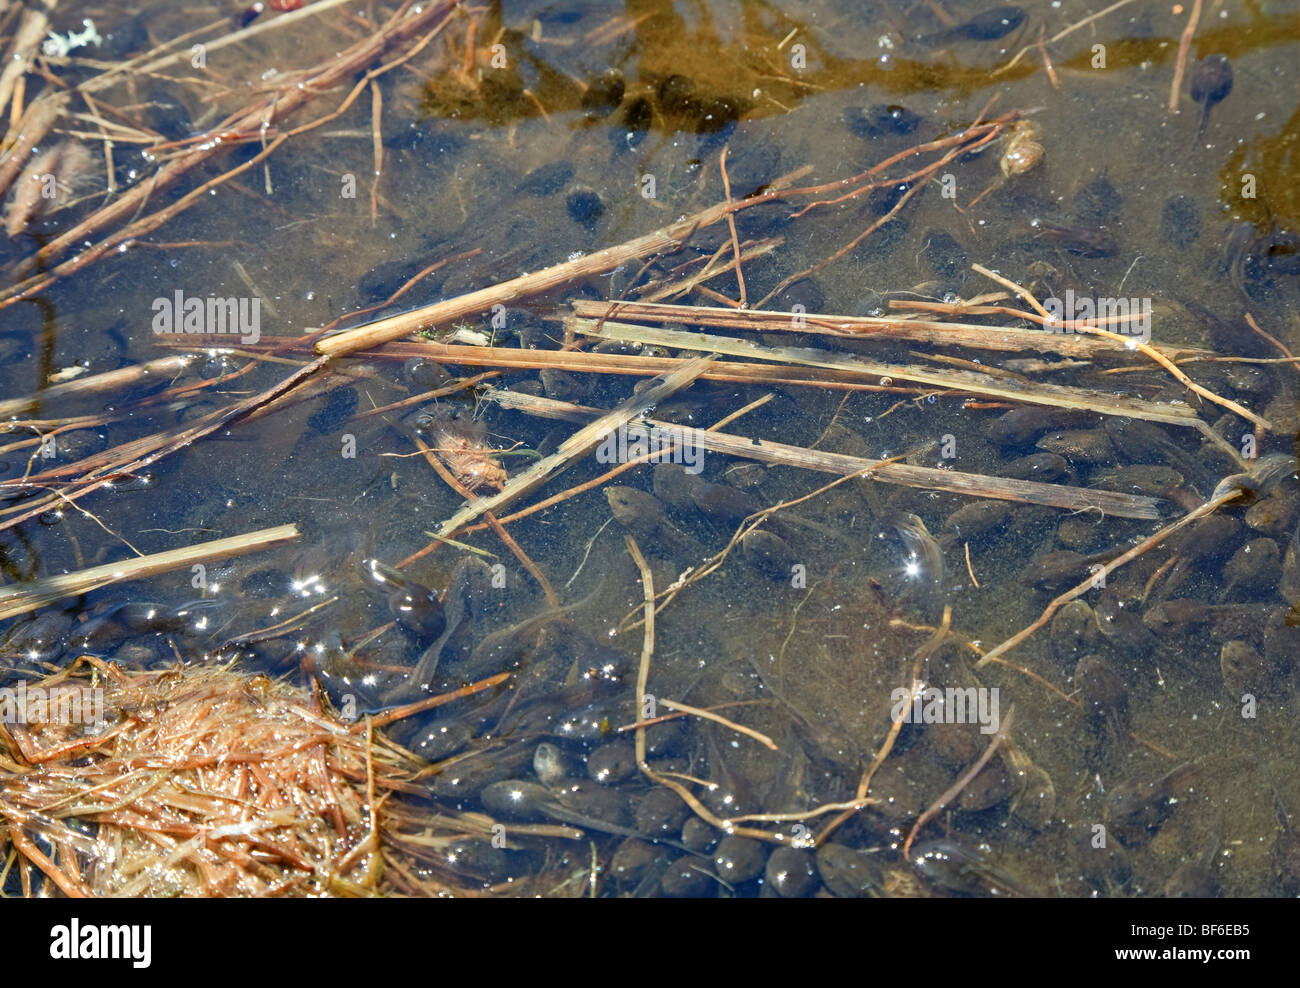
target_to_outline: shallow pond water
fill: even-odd
[[[485,399],[488,386],[609,410],[632,396],[637,376],[517,368],[427,402],[419,396],[494,367],[437,363],[400,344],[341,358],[278,404],[0,533],[5,585],[294,522],[302,533],[292,544],[90,592],[3,625],[3,686],[90,653],[133,666],[237,656],[247,667],[319,683],[356,717],[509,670],[510,684],[391,727],[393,738],[442,767],[430,783],[429,812],[483,812],[505,823],[577,826],[583,840],[525,835],[425,865],[450,886],[559,895],[837,895],[1262,896],[1300,893],[1296,632],[1300,492],[1293,468],[1113,572],[999,661],[975,667],[983,654],[1035,621],[1056,595],[1196,506],[1257,457],[1296,454],[1300,279],[1296,156],[1300,5],[1206,3],[1172,112],[1169,95],[1187,12],[1140,0],[1103,15],[1089,3],[648,2],[535,2],[458,9],[404,62],[366,82],[363,63],[261,134],[230,135],[181,179],[74,243],[57,239],[213,135],[222,121],[362,40],[393,13],[384,3],[326,4],[253,18],[251,35],[211,44],[240,25],[227,5],[81,3],[50,25],[65,37],[89,17],[102,40],[50,65],[71,84],[191,31],[174,63],[130,75],[66,109],[32,157],[68,141],[53,196],[0,244],[0,397],[35,399],[16,411],[1,454],[11,519],[38,494],[16,481],[187,424],[273,386],[312,357],[298,337],[406,312],[625,243],[727,200],[845,180],[897,155],[872,192],[793,216],[809,197],[736,211],[737,242],[775,238],[768,252],[664,301],[787,313],[873,316],[1003,292],[987,305],[1026,308],[976,264],[1052,300],[1130,299],[1152,346],[1206,350],[1179,369],[1214,397],[1196,393],[1121,338],[1106,352],[1002,350],[904,334],[848,339],[796,323],[755,335],[680,317],[667,328],[822,350],[969,382],[986,368],[1001,391],[862,373],[811,384],[699,380],[654,407],[655,420],[704,428],[766,397],[720,432],[839,454],[1160,499],[1155,518],[983,499],[925,485],[851,479],[779,512],[657,614],[646,702],[637,709],[643,583],[623,535],[636,539],[659,591],[722,550],[750,513],[824,488],[830,475],[706,450],[697,476],[667,464],[638,466],[507,526],[556,599],[489,527],[421,552],[463,501],[418,453],[416,441],[493,449],[511,475],[553,452],[579,425],[529,416]],[[504,352],[593,349],[568,321],[580,303],[646,297],[656,285],[732,260],[731,229],[722,221],[682,246],[426,329],[424,341],[485,339]],[[164,340],[157,318],[206,297],[242,299],[256,330],[240,339]],[[971,722],[891,725],[891,709],[916,669],[925,684],[978,698]],[[907,150],[1016,111],[997,139],[909,182]],[[649,767],[699,800],[703,814],[638,769],[629,724],[669,713],[663,700],[711,710],[762,737],[690,714],[648,730]],[[54,385],[182,353],[193,359],[128,387],[79,397]],[[38,278],[138,217],[174,205],[176,214],[46,285]],[[611,465],[591,452],[499,515],[600,477]],[[1016,404],[1005,395],[1039,383],[1089,391],[1084,410]],[[997,752],[902,849],[917,822],[998,738]],[[1037,328],[997,310],[962,318],[975,326]],[[1158,422],[1113,413],[1128,399],[1169,411]],[[839,814],[882,749],[863,808]],[[752,837],[727,837],[704,820],[743,817]],[[627,344],[626,353],[672,356],[680,350]],[[120,609],[147,601],[173,621]],[[947,606],[951,636],[931,640]],[[832,259],[896,206],[887,223]]]

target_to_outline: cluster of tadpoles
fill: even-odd
[[[857,174],[800,187],[805,169],[775,178],[753,197],[732,200],[723,151],[724,201],[643,236],[409,312],[340,331],[341,321],[302,337],[273,339],[244,351],[250,365],[210,382],[174,387],[141,402],[142,409],[234,379],[268,358],[305,350],[314,356],[274,385],[183,426],[166,429],[88,459],[0,483],[0,489],[37,497],[0,511],[0,532],[129,477],[218,430],[267,413],[339,372],[348,356],[403,360],[420,355],[441,363],[492,368],[466,380],[363,413],[372,416],[482,384],[504,370],[549,367],[579,372],[657,377],[657,383],[610,411],[500,391],[492,399],[528,413],[582,424],[555,452],[507,479],[495,472],[497,491],[480,496],[456,469],[439,471],[466,504],[438,528],[430,545],[398,565],[408,565],[455,537],[490,527],[522,561],[555,606],[555,590],[504,526],[640,466],[640,459],[507,516],[501,510],[553,479],[614,430],[651,415],[656,404],[698,379],[885,392],[1088,410],[1195,428],[1242,466],[1208,501],[1105,566],[1108,573],[1230,500],[1275,483],[1295,467],[1286,456],[1246,462],[1201,420],[1194,408],[1039,382],[953,355],[908,365],[813,347],[761,346],[746,338],[667,330],[665,322],[765,333],[786,331],[881,342],[908,340],[982,351],[1054,353],[1094,360],[1142,356],[1169,374],[1198,399],[1220,405],[1265,432],[1270,422],[1192,381],[1178,365],[1208,356],[1203,350],[1138,343],[1125,333],[1126,318],[1067,325],[1070,336],[1040,330],[1052,318],[1029,290],[975,265],[1029,308],[1008,305],[1005,291],[955,303],[899,303],[897,314],[866,318],[761,311],[784,288],[834,263],[891,220],[942,170],[970,166],[971,153],[1004,139],[1003,181],[1030,172],[1044,152],[1037,131],[1013,111],[899,152]],[[0,309],[26,299],[161,227],[216,186],[261,163],[287,140],[339,117],[383,74],[417,54],[449,24],[459,5],[445,0],[421,8],[407,0],[377,31],[322,65],[289,74],[200,136],[163,149],[156,172],[51,241],[25,262],[20,282],[0,292]],[[311,795],[340,845],[296,851],[299,880],[359,892],[374,890],[376,857],[375,788],[379,762],[407,771],[397,752],[377,761],[370,737],[326,720],[313,700],[284,695],[267,685],[302,738],[279,750],[294,778],[266,775],[263,792],[284,794],[314,771]],[[1158,518],[1155,499],[875,461],[717,431],[758,402],[704,430],[647,420],[668,434],[718,452],[833,474],[837,483],[856,478],[1138,518]],[[36,777],[71,741],[6,735],[7,771],[19,773],[30,799],[0,804],[14,848],[68,893],[88,891],[23,835],[36,823],[72,861],[89,839],[66,826],[49,831],[52,807],[77,804],[85,817],[120,814],[139,775],[127,767],[88,804],[75,802],[75,775]],[[756,304],[748,300],[743,263],[778,248],[780,238],[741,241],[733,218],[741,210],[793,208],[791,218],[860,199],[885,185],[906,189],[889,210],[812,267],[790,274]],[[540,296],[635,263],[643,266],[629,284],[639,298],[576,303],[562,315],[565,345],[555,352],[406,339],[503,305]],[[0,102],[15,118],[0,165],[0,192],[19,177],[25,159],[77,98],[91,102],[134,70],[156,71],[182,56],[157,51],[66,89],[51,89],[22,108],[24,74],[7,67],[0,79]],[[193,868],[196,880],[217,887],[245,880],[221,869],[254,864],[250,848],[274,838],[232,820],[159,839],[142,826],[142,853],[176,855],[171,865]],[[653,615],[684,589],[715,571],[743,534],[787,503],[748,519],[721,553],[657,594],[635,541],[628,548],[643,573],[645,643],[637,689],[644,695],[653,647]],[[253,141],[262,147],[251,159],[147,213],[151,199],[230,146]],[[73,396],[120,390],[149,374],[179,372],[185,356],[58,386]],[[644,772],[678,792],[698,813],[730,832],[785,839],[747,824],[778,819],[717,820],[676,780],[655,776],[644,761],[644,725],[637,726],[637,752]],[[164,739],[129,711],[112,733],[81,743],[112,761],[114,743]],[[642,280],[651,267],[720,224],[728,231],[714,251]],[[1091,585],[1091,573],[1025,630],[982,656],[977,667],[998,661]],[[594,340],[620,340],[706,354],[680,358],[587,352],[582,346]],[[887,742],[864,775],[854,800],[800,815],[836,814],[819,839],[867,802],[871,776],[890,750]],[[167,678],[101,668],[107,686],[139,699]],[[290,129],[287,117],[363,73],[332,112]],[[718,308],[669,303],[728,273],[735,277],[739,298],[708,290]],[[1006,739],[1010,715],[982,761],[918,821],[908,843]],[[237,31],[221,44],[334,6],[327,1]],[[1206,111],[1226,92],[1222,80],[1198,78],[1193,95]],[[96,418],[16,422],[41,434],[86,426]],[[35,20],[19,36],[29,64],[45,26]],[[156,764],[158,772],[212,772],[211,762]],[[951,634],[947,616],[914,661],[919,662]],[[388,300],[394,302],[431,271],[457,258],[432,263]],[[158,801],[155,815],[173,825],[178,806]],[[992,327],[965,319],[1003,316],[1015,324]],[[346,780],[348,796],[322,788],[340,776]],[[349,846],[344,837],[362,823],[370,829]],[[266,805],[268,827],[289,826]],[[8,412],[20,415],[36,401],[19,399]],[[291,879],[260,877],[258,891]],[[442,449],[422,449],[437,470]],[[238,703],[232,680],[222,701]]]

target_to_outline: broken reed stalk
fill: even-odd
[[[169,187],[222,150],[241,142],[230,137],[244,138],[264,134],[271,123],[282,120],[323,93],[329,91],[380,57],[390,48],[440,26],[459,5],[458,0],[440,0],[389,24],[323,64],[293,74],[292,81],[281,86],[269,99],[264,95],[212,127],[208,138],[159,167],[156,172],[92,214],[86,220],[47,243],[19,269],[47,272],[0,292],[0,306],[7,305],[100,258],[123,243],[153,229],[203,196],[190,193],[179,202],[150,215],[133,219],[156,193]],[[86,242],[120,219],[129,224],[83,250],[75,257],[53,268],[50,262]],[[281,133],[254,159],[209,182],[207,188],[261,161],[294,131]],[[378,70],[371,70],[347,98],[350,103]]]
[[[711,258],[694,258],[675,267],[666,278],[652,280],[637,286],[638,295],[641,300],[651,302],[686,294],[705,282],[734,270],[736,266],[735,259],[720,262],[726,248],[724,243]],[[746,262],[757,259],[771,252],[784,243],[784,237],[769,237],[741,243],[741,261]],[[700,270],[689,273],[693,267]]]
[[[189,427],[164,431],[117,447],[112,458],[96,456],[95,460],[101,464],[72,482],[75,488],[44,499],[0,523],[0,532],[39,515],[53,505],[73,502],[101,487],[111,484],[116,478],[143,470],[157,461],[219,429],[233,420],[281,396],[308,379],[326,365],[326,358],[317,358],[266,390],[205,416]],[[80,463],[41,475],[0,482],[0,490],[42,488],[48,478],[63,475],[80,467]]]
[[[45,0],[40,4],[25,9],[22,22],[8,50],[3,71],[0,71],[0,111],[9,104],[19,80],[27,71],[48,31],[50,17],[58,6],[58,0]]]
[[[1070,510],[1099,510],[1109,515],[1150,520],[1160,518],[1160,499],[1087,488],[1078,488],[886,462],[678,425],[649,418],[643,422],[674,443],[699,447],[712,452],[839,475],[869,474],[873,480],[923,489],[1042,505]],[[484,397],[506,407],[545,417],[574,421],[589,420],[605,413],[601,410],[498,388]]]
[[[435,538],[448,538],[461,527],[489,511],[493,511],[535,488],[550,477],[559,473],[575,459],[586,454],[605,437],[694,381],[711,363],[712,357],[700,357],[692,360],[667,376],[663,381],[632,397],[598,420],[584,427],[560,444],[555,453],[539,461],[516,475],[497,493],[471,501],[440,526]]]
[[[12,144],[0,156],[0,197],[5,193],[32,159],[31,152],[47,135],[66,104],[68,98],[66,93],[55,93],[44,96],[30,104],[16,125],[17,133]]]
[[[13,432],[17,429],[30,430],[34,433],[23,439],[0,445],[0,456],[15,451],[39,446],[47,441],[46,436],[55,436],[80,429],[98,427],[128,417],[127,413],[117,415],[91,415],[48,420],[25,420],[20,423],[10,423],[0,428],[0,434]]]
[[[606,339],[662,345],[670,347],[853,372],[871,377],[909,380],[940,388],[990,396],[1011,401],[1081,410],[1193,427],[1199,418],[1190,406],[1162,404],[1131,397],[1066,386],[1034,382],[1020,382],[970,371],[943,370],[919,365],[905,365],[866,360],[860,356],[812,348],[767,346],[750,340],[640,326],[618,322],[586,320],[573,317],[565,321],[574,331]]]
[[[0,401],[0,419],[6,419],[35,409],[48,402],[74,400],[87,396],[122,390],[136,386],[151,376],[175,375],[181,373],[194,359],[188,355],[161,358],[141,364],[133,365],[51,386],[36,394],[25,397]]]
[[[325,356],[340,357],[402,338],[420,330],[451,322],[488,309],[495,304],[507,304],[518,299],[548,292],[574,281],[584,280],[647,257],[677,250],[700,228],[721,220],[731,211],[767,201],[777,193],[729,204],[722,203],[679,222],[619,245],[409,312],[392,316],[321,339],[315,345],[316,352]]]
[[[655,596],[652,573],[634,538],[629,534],[625,534],[625,543],[641,574],[645,611],[642,652],[638,668],[636,691],[637,716],[639,722],[643,717],[650,664],[654,649],[654,638]],[[635,752],[637,763],[645,773],[653,778],[646,762],[645,725],[638,724],[635,734]]]
[[[0,620],[23,614],[62,599],[87,593],[108,585],[144,578],[186,567],[199,562],[206,562],[263,550],[278,544],[296,539],[300,534],[295,524],[287,524],[222,539],[214,540],[27,582],[0,587]]]
[[[684,357],[653,357],[636,354],[610,354],[597,352],[483,347],[471,345],[397,341],[355,354],[359,358],[406,359],[410,357],[426,357],[441,363],[529,370],[553,369],[575,372],[645,376],[652,377],[671,372],[691,358]],[[716,360],[700,376],[701,380],[723,381],[792,386],[810,386],[829,390],[863,391],[918,395],[926,393],[926,389],[864,383],[859,374],[820,369]],[[425,403],[439,395],[431,393],[404,399],[407,404]],[[358,418],[378,414],[383,410],[377,409],[358,414]],[[469,383],[463,383],[447,388],[446,392],[463,389]],[[264,338],[270,343],[280,343],[284,338]]]
[[[895,161],[931,150],[948,148],[963,150],[992,138],[1019,115],[1014,113],[899,153],[860,175],[811,187],[786,188],[779,181],[771,183],[762,193],[733,203],[724,201],[641,237],[488,287],[320,339],[315,345],[316,353],[336,358],[403,338],[415,332],[485,311],[495,304],[508,304],[521,298],[547,293],[574,281],[590,278],[640,259],[678,250],[700,230],[723,220],[741,210],[798,197],[843,190],[844,186],[863,180]]]
[[[1041,351],[1083,358],[1110,355],[1128,351],[1101,338],[1067,332],[1048,332],[1023,328],[898,317],[856,317],[839,315],[746,310],[742,311],[702,306],[657,304],[644,302],[613,302],[579,299],[571,303],[574,314],[589,319],[660,323],[674,322],[762,332],[787,331],[875,341],[896,339],[1008,352]],[[1155,348],[1175,358],[1208,353],[1197,348],[1160,346]],[[983,307],[1032,321],[1043,321],[1036,313],[1023,313],[1003,307]],[[1121,328],[1136,317],[1105,320],[1104,327]],[[1083,323],[1072,321],[1062,323],[1062,330],[1077,330]]]
[[[1202,398],[1227,409],[1255,424],[1260,429],[1269,430],[1273,427],[1270,422],[1233,401],[1222,397],[1193,381],[1176,366],[1174,362],[1145,341],[1137,337],[1120,335],[1100,326],[1075,320],[1075,331],[1108,339],[1129,349],[1138,351],[1162,367],[1181,384]],[[978,264],[973,264],[972,269],[1006,287],[1010,288],[1024,299],[1044,318],[1049,317],[1047,312],[1030,291],[1012,281]]]

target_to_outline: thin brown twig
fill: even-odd
[[[735,261],[734,261],[739,290],[739,308],[748,308],[747,292],[741,260],[741,249],[733,212],[727,212],[727,219]],[[726,163],[728,148],[724,148],[720,156],[719,162],[724,191],[725,202],[730,206],[732,202],[731,189]]]
[[[1133,0],[1119,0],[1104,9],[1094,13],[1069,26],[1048,39],[1048,43],[1055,43],[1077,30],[1135,1]],[[1026,54],[1034,49],[1036,45],[1027,45],[1018,51],[1008,63],[993,71],[991,76],[995,77],[1012,69],[1021,59]]]
[[[1252,330],[1276,347],[1289,360],[1294,361],[1298,358],[1280,341],[1265,331],[1259,326],[1251,313],[1246,312],[1244,316],[1245,320]]]
[[[799,280],[814,275],[842,258],[900,213],[910,200],[926,187],[924,180],[937,172],[959,156],[974,150],[994,139],[1001,131],[1003,125],[993,123],[990,130],[982,137],[968,144],[958,144],[934,162],[896,181],[910,185],[890,210],[870,224],[866,229],[830,255],[807,268],[784,278],[762,299],[753,308],[760,309],[772,298]],[[794,214],[792,218],[798,217],[816,205],[829,204],[858,195],[872,186],[866,186],[825,203],[814,203]]]
[[[1012,704],[995,735],[979,759],[966,770],[949,789],[944,792],[918,819],[912,828],[903,844],[902,851],[904,859],[908,859],[911,846],[918,832],[941,812],[943,808],[959,796],[962,791],[984,767],[1007,737],[1013,722],[1015,705]]]
[[[372,129],[373,173],[370,189],[370,211],[372,227],[377,224],[378,218],[379,184],[383,171],[384,152],[382,138],[382,91],[377,80],[371,79],[370,84],[372,95]]]
[[[964,548],[966,565],[974,587],[979,590],[980,585],[974,573],[971,558],[969,541],[966,541]]]
[[[1114,571],[1160,543],[1185,526],[1209,514],[1225,503],[1241,496],[1244,491],[1239,487],[1233,487],[1161,529],[1132,548],[1104,565],[1096,572],[1091,572],[1080,584],[1060,595],[1051,602],[1037,620],[987,653],[976,665],[977,669],[991,662],[994,658],[1019,645],[1047,623],[1060,607],[1087,592],[1099,577],[1107,577]]]
[[[665,698],[657,698],[657,704],[667,707],[671,711],[682,712],[718,723],[732,730],[755,739],[771,750],[778,750],[776,743],[766,734],[739,724],[709,710],[692,706]]]
[[[914,702],[921,688],[920,674],[923,665],[946,640],[950,632],[951,606],[945,606],[940,624],[929,639],[914,654],[906,685],[909,706]],[[872,779],[891,752],[906,718],[901,716],[892,720],[891,727],[879,750],[861,776],[857,790],[857,800],[865,800],[869,793]],[[816,846],[821,846],[829,839],[830,835],[852,816],[853,810],[846,810],[831,820],[815,838]]]
[[[651,780],[672,790],[699,816],[711,825],[729,834],[779,842],[784,838],[764,831],[737,825],[733,822],[720,818],[706,807],[681,783],[652,769],[646,760],[645,727],[643,723],[637,726],[635,736],[635,751],[638,768]],[[642,654],[638,668],[636,699],[638,714],[645,709],[647,684],[654,644],[655,593],[652,574],[643,554],[631,534],[625,536],[626,545],[640,572],[643,586],[644,610],[644,624]]]
[[[1045,39],[1045,26],[1040,24],[1037,46],[1040,52],[1050,82],[1053,88],[1060,89],[1060,82],[1046,48]]]
[[[1190,45],[1198,24],[1202,8],[1202,0],[1193,0],[1193,6],[1187,23],[1180,39],[1174,74],[1172,79],[1168,110],[1171,114],[1177,112],[1180,91],[1185,71]]]

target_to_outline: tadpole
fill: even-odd
[[[1199,60],[1193,67],[1190,74],[1190,94],[1192,99],[1202,107],[1199,119],[1197,134],[1198,138],[1203,132],[1207,122],[1210,109],[1221,101],[1230,93],[1233,83],[1233,73],[1228,57],[1221,54],[1210,54]]]

